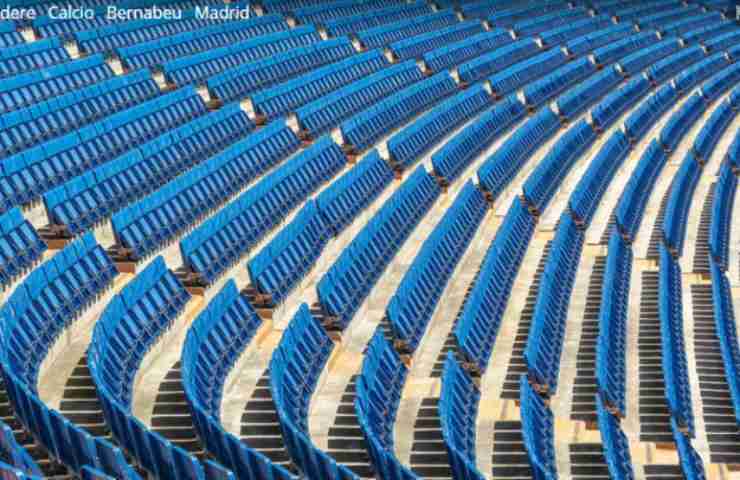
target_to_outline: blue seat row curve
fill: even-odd
[[[337,463],[334,459],[315,445],[310,438],[308,427],[308,409],[311,397],[321,374],[334,348],[334,344],[325,329],[310,312],[307,304],[302,304],[284,332],[279,345],[274,351],[270,363],[270,387],[286,447],[292,459],[302,473],[310,480],[321,480],[327,478],[342,480],[352,480],[360,478],[345,466]]]
[[[454,80],[448,72],[441,72],[399,91],[351,117],[340,125],[340,130],[345,141],[356,151],[363,151],[392,129],[399,126],[413,117],[451,94],[456,90],[457,86]]]
[[[40,40],[30,43],[26,43],[4,48],[0,52],[0,77],[9,77],[34,70],[37,70],[57,64],[63,63],[72,59],[59,38],[50,38],[52,39]]]
[[[398,349],[408,352],[414,352],[422,339],[440,298],[450,278],[476,232],[489,207],[484,195],[472,182],[468,180],[459,192],[454,201],[424,243],[398,285],[395,293],[388,303],[385,314]]]
[[[633,254],[631,246],[625,242],[616,229],[610,233],[604,278],[604,286],[601,297],[599,311],[599,327],[596,348],[596,381],[599,391],[599,397],[605,408],[622,416],[626,416],[626,359],[627,323],[632,263]]]
[[[509,129],[517,122],[526,116],[527,112],[526,107],[515,96],[511,95],[493,106],[480,115],[459,133],[452,138],[441,148],[432,155],[432,163],[435,173],[450,183],[461,174],[479,154],[486,150],[497,137]],[[480,169],[477,175],[482,179]]]
[[[389,2],[383,2],[379,0],[367,0],[360,2],[354,2],[347,0],[335,0],[333,1],[296,8],[291,10],[294,17],[301,23],[316,23],[320,24],[332,19],[362,14],[390,4],[401,3],[397,0],[393,0]]]
[[[552,411],[532,385],[527,381],[527,377],[523,375],[520,381],[520,402],[523,442],[532,471],[534,480],[553,480],[558,478],[554,444],[554,419]]]
[[[354,49],[347,38],[342,37],[313,43],[300,47],[292,48],[264,57],[260,56],[249,62],[228,69],[215,75],[209,75],[205,82],[210,94],[220,99],[242,98],[255,92],[316,68],[340,60],[354,53]],[[260,49],[264,48],[275,49],[274,45],[269,42],[254,49],[260,54]]]
[[[107,25],[96,28],[74,32],[73,36],[82,53],[89,54],[111,52],[118,48],[149,41],[164,37],[171,36],[184,32],[206,27],[216,22],[196,17],[194,9],[186,9],[181,14],[182,18],[178,20],[169,20],[165,19],[157,20],[141,19]]]
[[[0,216],[0,285],[7,286],[15,279],[29,271],[33,268],[46,250],[47,246],[34,228],[23,216],[19,208],[13,208]]]
[[[484,29],[481,23],[477,21],[465,21],[444,28],[403,39],[392,43],[388,47],[395,57],[402,59],[421,58],[426,53],[432,50],[453,42],[462,41],[470,36],[484,32]]]
[[[300,47],[305,47],[319,42],[321,38],[314,27],[300,27],[286,31],[282,30],[274,33],[253,38],[234,44],[215,49],[211,49],[192,55],[165,62],[162,67],[166,81],[179,85],[196,83],[217,74],[263,58],[268,57]],[[321,52],[327,55],[327,60],[332,58],[332,50],[321,49]],[[329,45],[342,45],[340,38],[334,41],[329,41]],[[349,49],[342,50],[349,53],[354,51],[349,44]],[[303,68],[313,68],[310,64]]]
[[[462,40],[445,45],[425,53],[422,57],[425,66],[432,71],[437,72],[448,69],[487,52],[513,42],[513,38],[509,32],[503,29],[495,28],[466,38]]]
[[[117,156],[169,130],[205,113],[206,107],[199,95],[192,88],[185,88],[150,100],[65,135],[49,141],[7,158],[3,161],[0,182],[2,201],[1,209],[5,210],[13,206],[30,202],[52,188],[95,167],[108,162]]]
[[[183,260],[190,271],[196,274],[203,283],[209,284],[236,262],[283,219],[311,193],[334,176],[346,163],[346,158],[339,147],[327,137],[323,137],[308,149],[300,153],[247,190],[212,217],[198,227],[179,243]],[[263,130],[256,133],[247,154],[258,162],[266,160],[275,163],[296,151],[300,142],[292,131],[283,124],[271,132]]]
[[[172,272],[166,266],[162,257],[157,257],[116,295],[111,300],[95,325],[87,359],[89,369],[97,390],[106,422],[116,440],[136,461],[142,468],[161,479],[205,479],[204,469],[198,460],[157,433],[151,430],[131,413],[132,391],[135,376],[145,355],[173,325],[175,320],[184,310],[191,297]]]
[[[295,114],[301,128],[311,136],[316,136],[326,132],[344,120],[361,111],[378,101],[419,81],[423,78],[423,74],[414,61],[411,60],[388,66],[387,59],[376,49],[373,54],[381,66],[373,73],[340,88],[297,108]]]
[[[387,143],[389,153],[394,164],[404,169],[408,168],[424,153],[442,138],[449,134],[450,130],[458,127],[464,122],[474,117],[483,109],[489,107],[492,103],[493,99],[481,84],[457,93],[435,107],[399,133],[392,136]]]
[[[368,450],[372,466],[379,477],[403,480],[418,480],[418,476],[400,462],[394,451],[394,439],[393,430],[403,389],[408,373],[408,368],[402,361],[400,356],[380,331],[376,331],[369,343],[363,360],[361,372],[357,380],[354,407]]]
[[[442,10],[437,12],[416,16],[412,18],[384,25],[373,27],[356,32],[356,37],[364,47],[369,49],[373,48],[384,47],[396,41],[409,37],[436,30],[453,25],[459,21],[454,12],[450,10]]]
[[[537,221],[518,198],[515,198],[500,228],[488,249],[470,294],[464,304],[459,318],[453,332],[460,356],[467,370],[481,372],[485,372],[502,321],[514,281],[535,228]]]
[[[723,272],[718,264],[710,261],[711,269],[712,295],[714,320],[721,352],[725,376],[730,394],[730,399],[733,407],[736,423],[740,426],[740,375],[740,353],[737,348],[738,340],[736,322],[730,283],[725,272]]]
[[[494,50],[474,58],[464,63],[458,67],[458,73],[461,81],[471,83],[481,80],[499,71],[540,52],[540,48],[534,39],[525,37],[499,47]]]
[[[697,162],[692,153],[687,153],[678,171],[673,179],[665,209],[661,230],[663,241],[667,249],[675,256],[680,257],[683,251],[683,246],[685,241],[686,225],[692,197],[702,172],[702,166]]]
[[[229,280],[194,321],[187,334],[181,357],[183,387],[197,433],[206,450],[222,465],[226,467],[238,478],[253,478],[269,480],[285,480],[294,478],[293,474],[281,466],[273,464],[270,460],[224,429],[220,421],[221,403],[226,377],[243,351],[249,346],[263,322],[244,296],[239,293],[233,280]],[[206,478],[210,478],[207,467],[204,463]]]
[[[548,395],[554,395],[557,389],[560,365],[560,358],[562,351],[569,304],[584,241],[584,232],[578,228],[570,215],[562,214],[543,274],[534,310],[532,324],[524,353],[524,357],[530,379],[540,390]]]
[[[126,462],[121,451],[103,438],[95,438],[48,406],[38,396],[36,384],[40,365],[55,340],[99,295],[110,287],[118,272],[110,259],[90,233],[69,244],[52,258],[33,271],[15,290],[0,310],[2,317],[2,347],[0,357],[4,384],[11,404],[21,423],[52,458],[78,472],[85,466],[101,470],[117,479],[140,479]]]
[[[284,228],[258,253],[250,259],[247,266],[252,283],[257,289],[259,293],[268,297],[267,302],[271,305],[279,305],[290,292],[311,268],[321,254],[332,234],[330,227],[319,210],[316,201],[310,200],[289,224]]]
[[[0,456],[3,460],[0,464],[0,477],[10,479],[16,478],[21,479],[38,479],[42,478],[42,473],[39,467],[27,451],[17,442],[12,430],[7,424],[0,422]]]
[[[440,185],[425,170],[423,166],[419,166],[404,182],[400,188],[393,194],[353,240],[319,281],[317,288],[319,300],[325,312],[330,318],[334,328],[343,330],[349,323],[364,299],[403,243],[441,193]]]
[[[537,214],[542,214],[564,179],[583,152],[589,148],[596,139],[596,133],[591,125],[586,120],[581,120],[566,131],[557,141],[541,162],[536,166],[533,172],[529,175],[522,188],[523,198],[533,212]]]
[[[694,420],[691,396],[691,392],[683,331],[683,320],[681,283],[681,269],[677,260],[672,257],[665,245],[660,246],[659,299],[659,311],[662,353],[661,357],[663,373],[665,384],[665,394],[671,416],[681,428],[694,435]]]
[[[105,63],[102,55],[94,55],[89,57],[56,65],[40,70],[35,70],[4,79],[0,88],[0,113],[11,112],[31,105],[95,83],[114,76],[113,70]]]
[[[452,352],[448,352],[443,368],[442,379],[442,388],[438,408],[443,438],[450,462],[454,478],[476,480],[482,480],[486,478],[481,474],[476,465],[476,420],[480,398],[480,391],[470,376],[460,365]]]
[[[720,171],[719,180],[716,185],[715,196],[712,205],[709,240],[709,247],[713,262],[723,271],[728,270],[729,262],[730,230],[731,228],[733,206],[737,188],[737,178],[728,162],[724,162]]]
[[[550,49],[507,67],[502,70],[498,71],[488,78],[491,88],[495,93],[499,97],[508,95],[533,80],[543,77],[564,64],[568,61],[567,55],[561,49]]]
[[[393,5],[360,14],[342,17],[329,20],[323,22],[326,31],[332,36],[344,35],[361,31],[391,23],[393,23],[432,13],[431,6],[426,2],[422,0],[416,0],[408,3],[397,5]]]
[[[131,70],[160,66],[170,60],[186,55],[190,55],[205,50],[212,49],[231,44],[251,38],[288,29],[287,23],[280,15],[266,15],[246,20],[239,20],[219,25],[206,26],[194,31],[188,31],[133,45],[115,48],[115,52],[124,67]]]
[[[62,236],[74,236],[92,227],[102,220],[162,186],[178,175],[221,150],[226,149],[222,156],[237,155],[246,142],[237,143],[254,129],[254,125],[237,105],[229,105],[211,113],[198,117],[182,126],[171,130],[148,142],[112,160],[68,181],[43,195],[43,200],[51,228]]]
[[[597,395],[596,399],[598,427],[601,435],[603,452],[611,478],[617,478],[627,480],[631,480],[635,478],[629,445],[629,441],[623,432],[618,417],[610,413],[605,406],[600,396]]]
[[[0,158],[11,156],[35,145],[77,129],[109,115],[134,106],[138,103],[152,99],[161,92],[148,71],[142,70],[131,74],[109,79],[31,106],[0,115]]]

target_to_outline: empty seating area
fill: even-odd
[[[0,22],[0,479],[326,480],[643,479],[731,479],[740,466],[740,354],[736,308],[740,308],[740,222],[736,219],[740,150],[740,30],[733,11],[718,0],[253,0],[127,0],[116,6],[134,12],[171,8],[179,16],[108,18],[103,0],[75,0],[72,5],[92,13],[82,18],[56,18],[57,0],[12,0],[8,6],[34,15]]]

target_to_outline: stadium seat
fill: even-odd
[[[657,90],[634,110],[631,113],[625,122],[625,132],[632,143],[638,142],[658,117],[664,113],[675,101],[678,97],[678,91],[669,83],[664,85]]]
[[[476,115],[483,109],[491,105],[493,99],[481,84],[460,92],[437,106],[410,125],[391,137],[387,143],[388,150],[394,163],[405,169],[410,167],[420,156],[453,130]]]
[[[532,211],[542,214],[560,186],[563,180],[583,152],[587,150],[596,139],[596,133],[588,122],[582,119],[563,134],[552,147],[545,157],[540,161],[525,182],[522,188],[524,199]]]
[[[266,57],[298,48],[317,44],[321,38],[314,27],[301,27],[286,31],[280,31],[250,39],[237,43],[168,61],[161,66],[166,80],[174,84],[181,85],[193,84],[215,75],[223,71],[251,63]],[[355,52],[345,39],[334,39],[326,42],[334,49],[321,48],[308,51],[314,55],[307,56],[307,60],[313,60],[314,64],[308,63],[302,67],[305,71],[324,63],[329,63],[332,58],[336,60]],[[324,62],[319,63],[319,58]]]
[[[456,88],[455,82],[448,72],[441,72],[397,92],[374,104],[341,124],[340,129],[345,143],[351,145],[355,151],[362,151],[371,146],[380,138],[437,102],[453,93]]]
[[[321,254],[331,235],[329,227],[320,212],[315,201],[309,201],[289,224],[283,229],[258,253],[249,260],[248,265],[249,276],[253,284],[262,295],[268,296],[270,304],[277,305],[281,302],[310,269]]]
[[[554,444],[554,420],[552,412],[539,395],[528,382],[526,376],[522,376],[520,383],[520,401],[522,428],[522,435],[527,455],[533,474],[533,478],[537,480],[553,480],[558,478]]]
[[[253,93],[306,72],[310,70],[345,58],[354,53],[354,49],[347,38],[338,38],[319,42],[305,46],[293,48],[277,53],[273,51],[273,44],[269,40],[255,47],[255,58],[251,61],[228,69],[218,74],[209,76],[205,81],[210,94],[221,99],[232,99],[246,97]],[[262,41],[259,37],[251,42]],[[285,35],[285,33],[279,33],[273,35]],[[263,58],[265,54],[270,55]]]
[[[452,352],[448,352],[445,361],[442,376],[442,387],[438,408],[443,438],[453,472],[453,477],[460,479],[481,480],[485,479],[476,466],[476,419],[480,397],[479,389],[455,359]]]
[[[637,52],[637,60],[643,58],[639,51],[653,45],[658,40],[655,31],[645,31],[616,40],[598,48],[593,51],[594,58],[597,64],[606,65],[624,57],[628,58],[633,52]],[[651,57],[642,62],[638,63],[645,64],[649,63]],[[636,67],[635,71],[640,69]]]
[[[631,243],[639,229],[649,196],[655,183],[667,160],[667,156],[654,138],[643,154],[623,191],[615,212],[616,223],[619,230]]]
[[[354,406],[362,432],[368,447],[371,463],[376,471],[400,480],[415,480],[419,478],[399,461],[393,449],[394,445],[393,427],[408,371],[398,354],[380,332],[376,332],[370,341],[363,360],[361,373],[357,381]]]
[[[459,21],[454,12],[450,9],[413,17],[408,19],[361,30],[356,33],[356,36],[362,45],[368,49],[383,47],[387,46],[396,41],[454,25]]]
[[[681,269],[679,264],[671,255],[666,247],[661,244],[660,251],[659,294],[659,310],[661,341],[661,359],[665,389],[665,395],[671,417],[681,429],[686,429],[693,438],[694,432],[694,419],[691,395],[691,390],[683,330],[683,319],[681,283]]]
[[[528,159],[529,155],[543,143],[553,136],[560,126],[559,118],[549,107],[545,107],[528,120],[509,137],[499,149],[488,158],[478,170],[477,174],[480,182],[484,189],[495,197],[501,193]]]
[[[0,284],[4,287],[8,285],[16,278],[30,269],[48,248],[34,228],[23,216],[18,208],[13,208],[0,216]]]
[[[267,458],[225,430],[220,421],[221,404],[224,385],[227,376],[237,360],[253,339],[263,322],[243,295],[239,294],[234,281],[230,280],[213,298],[195,320],[188,331],[181,358],[183,387],[186,399],[193,415],[195,429],[206,450],[210,452],[221,465],[229,468],[232,472],[224,472],[222,467],[207,461],[202,464],[207,478],[225,479],[249,477],[255,471],[261,472],[266,478],[278,480],[292,479],[293,475],[283,467],[274,464]]]
[[[632,78],[620,88],[613,90],[604,97],[591,111],[591,115],[594,127],[599,131],[604,131],[626,111],[631,107],[644,95],[650,90],[650,83],[645,76],[638,75]]]
[[[422,79],[423,75],[414,61],[411,60],[387,67],[387,62],[379,51],[375,51],[380,65],[375,73],[366,76],[296,109],[295,114],[301,128],[313,136],[319,135],[334,127],[343,120],[401,89]]]
[[[627,323],[632,262],[632,249],[621,237],[615,228],[609,237],[608,252],[599,312],[599,327],[596,349],[596,379],[599,391],[599,401],[604,403],[603,407],[606,407],[622,416],[626,415],[626,359]]]
[[[303,304],[292,319],[270,361],[270,386],[286,447],[296,465],[307,478],[322,478],[353,479],[359,478],[345,466],[337,463],[334,459],[314,445],[310,438],[308,430],[308,409],[312,394],[317,385],[320,375],[335,345],[322,326],[310,313],[307,305]]]
[[[492,89],[496,95],[501,97],[509,94],[513,92],[534,80],[544,76],[553,71],[564,64],[568,61],[567,55],[561,49],[550,49],[526,59],[518,62],[496,73],[488,78],[490,84]]]
[[[25,43],[3,48],[0,52],[0,77],[8,77],[30,71],[42,69],[57,64],[69,61],[70,57],[59,38],[50,38],[52,39],[40,40],[30,43]]]
[[[495,28],[489,31],[485,31],[456,42],[443,46],[437,48],[424,54],[422,58],[426,67],[432,71],[437,72],[454,67],[466,61],[490,51],[513,42],[513,39],[508,31],[499,28]]]
[[[712,205],[712,210],[709,237],[709,246],[711,255],[713,260],[721,270],[726,271],[729,266],[730,233],[732,221],[732,213],[737,186],[737,177],[733,173],[729,164],[725,163],[721,169],[718,181],[715,188],[715,196]]]
[[[557,389],[561,356],[569,305],[584,241],[584,232],[578,229],[571,216],[566,213],[561,216],[543,274],[534,310],[532,323],[524,353],[524,358],[528,369],[529,377],[538,387],[548,395],[554,395]]]
[[[719,341],[725,375],[736,422],[740,425],[740,378],[738,374],[740,370],[740,356],[737,349],[738,341],[737,331],[730,282],[717,263],[711,262],[712,295],[714,315],[714,323]]]
[[[184,88],[142,103],[60,137],[46,142],[7,158],[3,161],[0,182],[2,193],[2,209],[30,202],[52,188],[72,178],[109,161],[121,154],[165,132],[169,129],[183,124],[205,113],[206,107],[199,95],[192,88]]]
[[[621,167],[629,152],[630,146],[627,138],[621,130],[617,130],[610,137],[591,161],[586,171],[581,177],[569,199],[568,206],[571,214],[580,225],[589,226],[604,194],[617,171]]]
[[[12,112],[31,105],[95,83],[114,76],[113,72],[104,61],[102,55],[95,55],[85,58],[47,67],[43,71],[35,70],[5,79],[0,86],[0,113]]]
[[[228,149],[220,154],[221,158],[238,158],[247,142],[234,143],[254,130],[254,125],[237,105],[230,105],[212,113],[207,114],[170,131],[111,161],[79,176],[44,194],[43,199],[49,221],[57,230],[61,227],[63,235],[74,236],[165,184],[174,177],[224,148]],[[257,167],[250,175],[258,174],[261,168]]]
[[[132,107],[138,103],[154,98],[159,93],[159,89],[148,71],[143,70],[132,74],[114,78],[77,90],[37,104],[28,108],[8,112],[0,116],[0,158],[5,158],[37,144],[80,128],[90,123],[122,110]]]
[[[387,24],[409,19],[431,13],[433,12],[429,4],[421,0],[416,0],[407,3],[379,8],[372,11],[359,14],[324,21],[324,26],[327,32],[332,36],[337,36],[344,35],[361,31]]]
[[[448,141],[445,145],[432,155],[431,160],[435,173],[444,178],[446,182],[451,182],[461,174],[468,167],[475,157],[484,151],[491,145],[495,138],[507,130],[527,114],[525,107],[515,96],[510,96],[482,114],[463,130]]]
[[[337,328],[342,329],[346,328],[361,303],[402,244],[423,216],[440,194],[440,187],[421,165],[406,179],[401,187],[396,191],[342,252],[339,257],[319,281],[317,288],[318,298],[324,310],[332,319]]]
[[[680,257],[682,255],[691,200],[701,175],[702,167],[692,153],[688,152],[672,182],[665,208],[663,221],[661,226],[663,241],[672,254]]]
[[[606,28],[602,28],[598,30],[579,36],[568,41],[565,46],[569,53],[576,56],[584,55],[608,44],[619,40],[631,34],[635,33],[634,26],[627,24],[619,24]]]
[[[529,108],[536,108],[558,95],[567,88],[584,79],[596,71],[596,67],[587,57],[567,63],[543,77],[526,85],[523,90],[525,102]],[[616,81],[616,76],[611,72],[612,78],[608,81]],[[589,89],[594,88],[592,84],[587,84]],[[578,108],[584,108],[586,105],[582,105]],[[567,115],[567,111],[562,113]]]
[[[604,455],[610,476],[626,480],[630,480],[635,479],[629,447],[629,442],[622,430],[617,418],[606,410],[600,397],[597,394],[597,406],[598,424],[602,442]]]
[[[287,30],[288,26],[282,17],[278,15],[267,15],[245,20],[239,20],[226,23],[222,25],[214,25],[203,27],[191,32],[184,32],[128,46],[118,47],[113,50],[121,60],[123,66],[131,70],[161,66],[167,61],[187,55],[191,55],[202,51],[236,43],[247,39],[280,31]]]
[[[320,213],[331,230],[333,236],[336,236],[348,226],[358,214],[372,202],[389,185],[393,178],[393,173],[387,162],[381,159],[376,149],[368,154],[356,165],[320,193],[316,199]]]
[[[258,183],[247,190],[180,241],[181,256],[189,270],[198,275],[205,284],[210,284],[254,246],[265,234],[276,226],[298,205],[302,203],[308,195],[335,175],[346,163],[346,159],[338,145],[328,137],[323,137],[312,146],[272,172]],[[255,156],[255,162],[267,161],[276,163],[297,149],[299,142],[291,130],[284,126],[269,132],[262,130],[249,139],[249,156]],[[262,157],[266,149],[270,156]]]
[[[461,80],[468,83],[473,83],[508,67],[539,52],[540,48],[532,38],[523,38],[502,46],[466,62],[458,67],[457,71]]]
[[[513,284],[536,225],[536,221],[519,199],[515,198],[503,222],[485,255],[475,282],[453,331],[459,350],[468,368],[481,372],[485,371],[493,348]]]
[[[398,58],[403,60],[414,58],[419,59],[427,52],[453,42],[464,40],[468,36],[480,33],[484,31],[482,24],[477,21],[465,21],[442,29],[410,37],[391,43],[388,47],[393,54]]]
[[[0,21],[0,47],[4,48],[13,46],[25,42],[21,34],[17,29],[17,26],[14,21],[9,20]]]
[[[390,300],[386,309],[386,314],[394,339],[404,351],[413,352],[417,349],[450,278],[476,232],[488,209],[488,205],[482,192],[469,180],[462,188],[440,221],[426,240],[396,288],[396,292]]]

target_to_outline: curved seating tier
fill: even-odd
[[[662,363],[665,382],[665,394],[672,417],[682,429],[688,431],[692,437],[694,433],[694,420],[691,397],[689,377],[683,332],[683,320],[681,284],[681,269],[678,263],[663,244],[660,249],[659,300],[659,310],[662,352]]]
[[[233,280],[229,280],[196,319],[188,331],[181,358],[183,385],[187,402],[193,417],[195,428],[206,449],[219,462],[230,469],[237,478],[253,478],[283,480],[293,478],[292,474],[282,467],[274,464],[267,458],[224,429],[220,422],[221,401],[226,377],[241,354],[251,342],[262,322],[244,296],[239,293]],[[206,478],[212,478],[205,463]]]
[[[306,54],[297,57],[307,61],[302,67],[304,71],[340,59],[355,52],[347,39],[336,39],[323,42],[314,27],[307,26],[260,36],[237,43],[168,61],[161,66],[166,80],[177,85],[196,83],[224,71],[230,73],[233,68],[252,63],[262,58],[304,47],[299,52]],[[297,56],[292,53],[292,59]]]
[[[288,29],[288,25],[280,15],[267,15],[245,20],[238,20],[216,25],[204,26],[194,31],[178,33],[173,35],[129,46],[117,47],[114,50],[124,67],[131,70],[160,66],[172,59],[206,50],[236,43],[247,39]]]
[[[610,235],[602,295],[599,310],[599,328],[596,349],[596,380],[603,406],[622,416],[626,415],[626,352],[628,308],[632,262],[633,256],[631,246],[625,242],[615,228]]]
[[[430,5],[426,2],[422,0],[417,0],[398,5],[393,5],[356,15],[345,16],[341,18],[330,19],[323,22],[324,26],[329,34],[333,36],[344,35],[365,30],[383,25],[400,21],[432,13],[433,11]]]
[[[355,53],[350,41],[344,37],[322,41],[298,47],[291,45],[303,37],[293,38],[291,32],[281,32],[270,36],[286,36],[283,42],[278,42],[277,46],[273,44],[273,40],[263,40],[263,36],[250,41],[253,45],[249,48],[250,61],[242,64],[236,63],[222,69],[221,73],[213,74],[212,69],[202,64],[197,64],[186,68],[197,71],[189,77],[200,79],[207,77],[205,83],[211,95],[221,99],[229,99],[242,98],[250,94],[316,68],[344,59]],[[175,75],[179,76],[184,75],[187,70],[179,69]],[[315,31],[311,30],[310,35],[307,31],[304,36],[312,39]],[[208,69],[208,74],[202,71]],[[175,67],[171,64],[170,69]]]
[[[102,438],[95,438],[48,406],[39,398],[36,387],[40,365],[54,343],[68,326],[104,291],[109,288],[118,273],[110,259],[89,233],[75,241],[29,274],[10,296],[0,311],[3,332],[1,354],[3,381],[11,404],[21,423],[52,458],[78,472],[85,466],[99,469],[117,478],[136,479],[140,478],[127,464],[120,450]]]
[[[422,57],[425,66],[432,71],[437,72],[454,67],[459,64],[493,50],[513,42],[513,38],[509,32],[503,29],[497,28],[496,28],[476,34],[464,39],[435,49],[429,52],[424,53]]]
[[[47,140],[80,128],[89,123],[153,98],[161,92],[148,71],[143,70],[132,74],[109,79],[37,104],[27,109],[9,112],[0,116],[0,158],[5,158]]]
[[[462,40],[469,36],[480,33],[484,31],[483,25],[478,21],[465,21],[435,31],[417,35],[391,43],[388,48],[397,58],[401,59],[420,58],[427,52],[453,42]]]
[[[402,392],[409,369],[401,360],[399,355],[381,333],[377,330],[369,343],[363,360],[362,369],[356,385],[356,396],[354,406],[362,432],[366,442],[372,464],[379,478],[396,478],[400,480],[415,480],[420,478],[400,462],[394,452],[394,440],[393,429]]]
[[[205,113],[205,105],[194,89],[185,88],[142,103],[59,138],[48,141],[3,160],[0,181],[2,199],[0,207],[5,210],[13,206],[30,202],[52,188],[95,167],[108,162],[117,156]]]
[[[0,51],[0,77],[9,77],[33,70],[41,69],[70,60],[70,56],[59,38],[50,38],[52,39],[41,40],[31,43],[26,43],[4,48]]]
[[[438,183],[420,166],[411,174],[397,191],[393,194],[353,240],[349,246],[344,249],[337,260],[321,278],[317,286],[319,300],[326,313],[331,317],[333,326],[340,329],[346,328],[361,303],[400,247],[440,194],[441,189]]]
[[[416,350],[425,332],[448,281],[467,248],[488,209],[488,205],[483,193],[469,180],[462,188],[452,204],[422,246],[398,286],[386,309],[386,314],[394,339],[401,350],[412,352]]]
[[[482,85],[477,85],[454,95],[437,106],[417,120],[411,125],[389,139],[387,145],[393,163],[403,168],[408,168],[425,152],[455,128],[476,115],[483,109],[491,105],[492,98],[486,91]]]
[[[136,374],[145,355],[172,326],[190,299],[190,295],[165,264],[162,257],[157,257],[116,295],[111,300],[95,326],[87,360],[107,424],[116,440],[137,462],[142,468],[162,479],[205,479],[202,465],[197,459],[149,428],[131,413],[132,391]]]
[[[603,450],[609,473],[612,478],[617,478],[627,480],[631,480],[635,478],[629,446],[629,442],[622,430],[618,419],[608,411],[603,404],[601,399],[597,394],[597,404],[598,424],[603,446]]]
[[[732,212],[738,181],[729,164],[724,162],[720,172],[719,180],[716,185],[715,196],[712,205],[712,217],[710,225],[709,244],[710,252],[713,260],[721,270],[726,271],[729,265],[730,231],[732,220]]]
[[[452,352],[448,352],[445,362],[442,377],[442,388],[438,408],[444,442],[452,467],[454,478],[477,480],[485,479],[476,466],[475,424],[480,396],[480,391],[471,378],[455,359]]]
[[[552,411],[542,398],[527,380],[526,376],[522,376],[520,383],[520,403],[522,427],[522,435],[528,459],[535,479],[552,480],[558,478],[554,444],[554,419]]]
[[[513,283],[535,228],[537,221],[518,198],[514,200],[494,240],[487,251],[472,290],[465,302],[458,321],[453,331],[459,351],[469,369],[481,372],[486,369],[506,307]]]
[[[73,236],[78,234],[125,207],[130,203],[164,185],[173,178],[226,147],[226,151],[219,154],[219,158],[236,157],[246,149],[249,140],[238,142],[240,138],[249,135],[255,126],[237,105],[230,105],[216,111],[203,115],[144,144],[59,186],[43,195],[43,201],[51,227],[65,235]]]
[[[33,227],[23,216],[18,208],[13,208],[0,216],[0,285],[5,286],[9,284],[17,277],[29,271],[42,256],[47,249],[47,246]]]
[[[354,479],[358,478],[354,473],[314,445],[309,436],[307,420],[309,403],[320,376],[335,345],[322,326],[311,314],[307,305],[303,304],[284,332],[279,345],[274,351],[270,363],[270,385],[286,447],[296,465],[308,479],[317,480],[328,478],[337,479]]]
[[[740,352],[738,348],[738,341],[737,330],[730,284],[726,275],[715,262],[711,262],[711,275],[715,326],[718,335],[724,370],[730,393],[736,421],[740,426],[740,375]]]
[[[359,41],[364,47],[369,49],[387,46],[396,41],[409,37],[451,26],[458,22],[456,15],[452,10],[447,9],[428,14],[415,16],[409,19],[403,20],[388,24],[369,28],[359,31],[355,35]]]

